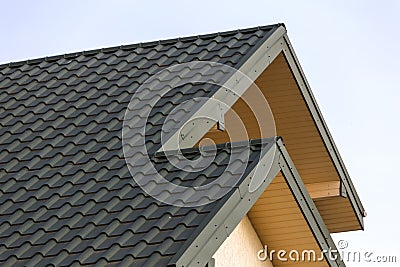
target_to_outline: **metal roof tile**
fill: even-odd
[[[267,27],[120,46],[0,65],[0,160],[2,164],[0,168],[1,200],[0,211],[0,264],[23,264],[29,266],[46,264],[59,266],[105,264],[127,264],[133,266],[166,266],[171,257],[177,252],[214,207],[214,204],[193,208],[181,208],[163,204],[143,192],[135,183],[129,172],[122,153],[121,136],[122,120],[127,105],[133,94],[144,81],[163,67],[195,60],[210,60],[238,67],[242,58],[263,41],[276,27]],[[158,102],[149,120],[149,130],[146,135],[148,152],[152,155],[160,146],[160,130],[166,116],[178,104],[195,97],[209,97],[216,91],[217,87],[188,84],[171,91]],[[181,185],[201,185],[216,178],[224,172],[230,153],[236,153],[229,147],[221,147],[214,163],[203,171],[184,173],[165,161],[155,161],[155,166],[166,174],[167,179]],[[186,115],[197,108],[182,109],[182,124]],[[187,156],[195,156],[198,150],[186,150]],[[158,92],[153,90],[148,97],[153,98]],[[254,145],[254,156],[261,148]],[[196,166],[193,170],[200,170],[202,166]],[[136,107],[137,111],[141,109],[139,103]]]

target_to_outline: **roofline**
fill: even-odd
[[[254,80],[264,71],[281,52],[283,53],[310,113],[330,157],[339,175],[341,184],[340,189],[341,196],[348,197],[362,229],[364,229],[364,223],[363,219],[366,213],[364,208],[349,175],[320,110],[303,71],[288,37],[286,29],[281,25],[253,52],[241,66],[239,70]],[[208,131],[214,124],[206,120],[196,121],[194,127],[191,127],[189,134],[192,138],[183,140],[178,131],[158,150],[171,150],[177,147],[176,141],[179,140],[179,146],[183,148],[193,147]],[[240,83],[231,78],[211,97],[225,103],[231,107],[240,97],[245,92],[241,91],[235,91]],[[205,117],[204,114],[217,114],[221,112],[218,107],[212,104],[211,99],[198,109],[188,120],[198,117]],[[229,88],[236,93],[234,94],[227,92],[224,88]]]
[[[266,35],[260,45],[250,52],[246,56],[236,67],[241,73],[243,73],[254,82],[273,61],[279,54],[282,50],[284,42],[283,36],[286,34],[286,30],[284,26],[280,26],[270,35]],[[248,88],[243,88],[243,82],[247,82],[243,76],[238,79],[235,75],[228,79],[210,98],[207,102],[198,108],[186,121],[192,121],[192,118],[205,118],[207,114],[218,114],[221,112],[219,107],[214,104],[216,100],[223,103],[230,107],[240,98],[247,89]],[[203,119],[205,120],[194,121],[193,125],[185,135],[189,135],[193,138],[183,138],[179,130],[177,131],[171,136],[168,139],[158,151],[174,150],[178,147],[185,148],[189,148],[194,146],[211,128],[215,122],[210,119]],[[229,87],[229,90],[224,89]]]
[[[314,122],[323,141],[328,153],[332,160],[341,180],[341,195],[344,197],[349,197],[352,206],[362,229],[364,229],[363,217],[365,217],[366,213],[352,181],[333,139],[331,134],[319,108],[310,86],[302,69],[298,59],[290,42],[287,34],[284,34],[283,38],[284,40],[283,51],[282,51],[291,70],[294,78],[300,90],[304,100],[312,116]]]
[[[219,199],[219,202],[208,215],[192,236],[169,262],[168,267],[195,266],[205,266],[211,259],[217,250],[231,233],[232,233],[241,220],[254,204],[264,191],[279,171],[278,160],[279,158],[277,153],[271,154],[267,152],[271,149],[276,149],[276,143],[275,138],[269,138],[262,141],[270,143],[261,152],[260,160],[253,165],[250,172],[233,190],[229,192],[228,197],[224,202]],[[248,186],[255,171],[260,164],[269,163],[274,162],[268,175],[258,189],[250,194]]]
[[[263,155],[260,160],[242,182],[230,192],[228,199],[224,202],[219,203],[207,217],[204,222],[180,250],[171,260],[168,265],[169,267],[194,266],[205,266],[225,240],[229,236],[259,198],[279,172],[282,172],[287,184],[295,199],[316,240],[322,251],[337,251],[336,247],[324,222],[313,201],[310,196],[287,151],[281,138],[279,137],[273,139],[262,139],[269,140],[270,144],[262,150]],[[272,167],[270,171],[259,188],[253,192],[249,192],[249,185],[254,174],[257,168],[263,164],[273,162]],[[338,255],[336,254],[338,258],[335,260],[325,257],[325,258],[330,267],[345,267],[345,265]],[[267,153],[269,150],[277,148],[276,153],[273,154]]]
[[[322,218],[314,202],[308,192],[303,181],[294,164],[281,138],[277,142],[277,146],[281,155],[279,162],[279,165],[284,178],[289,187],[311,230],[321,250],[327,252],[332,251],[333,256],[337,256],[336,260],[329,257],[325,254],[325,258],[330,267],[345,267],[345,264],[340,257],[339,253],[327,227]]]
[[[10,62],[0,63],[0,70],[9,67],[19,67],[25,65],[35,65],[39,64],[43,62],[54,62],[60,59],[72,59],[76,58],[80,56],[90,56],[99,53],[110,53],[115,52],[119,50],[130,50],[138,48],[142,48],[153,47],[159,45],[166,45],[175,43],[181,41],[186,42],[198,39],[203,39],[214,38],[220,36],[236,33],[244,33],[248,31],[253,31],[258,29],[263,30],[272,29],[275,27],[285,27],[284,23],[278,23],[276,24],[253,27],[220,32],[214,33],[210,33],[180,37],[172,38],[161,40],[143,42],[132,44],[123,45],[94,49],[81,51],[77,52],[73,52],[49,56],[15,61]]]

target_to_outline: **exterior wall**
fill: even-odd
[[[263,245],[257,235],[249,219],[246,215],[241,221],[236,228],[217,251],[213,257],[215,260],[215,267],[233,267],[237,266],[244,267],[273,267],[272,263],[268,260],[266,261],[262,261],[258,260],[257,256],[257,252],[262,249],[263,249]]]

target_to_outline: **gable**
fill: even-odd
[[[211,60],[233,66],[239,66],[252,51],[275,30],[276,26],[155,42],[90,51],[8,64],[0,66],[0,204],[0,252],[0,261],[4,264],[52,264],[56,265],[118,263],[134,264],[138,266],[159,264],[165,266],[184,244],[186,240],[210,211],[211,207],[180,208],[168,206],[156,201],[137,187],[128,171],[122,151],[121,133],[123,117],[127,106],[136,88],[154,73],[169,65],[196,60]],[[162,118],[180,102],[198,96],[207,96],[213,93],[214,87],[200,88],[193,86],[183,86],[163,97],[150,116],[146,142],[149,153],[154,153],[159,148]],[[182,176],[163,163],[158,163],[159,169],[164,168],[173,178]],[[210,174],[221,171],[217,162]],[[193,175],[185,183],[196,180],[197,176]]]
[[[213,98],[226,101],[231,105],[240,105],[239,94],[232,97],[220,93],[221,86],[194,83],[178,86],[163,96],[155,89],[149,91],[148,98],[161,97],[153,106],[146,124],[146,133],[132,132],[145,140],[147,155],[156,169],[164,174],[168,181],[180,185],[197,187],[218,179],[226,173],[228,159],[239,152],[234,147],[246,147],[250,152],[250,159],[245,165],[245,171],[231,191],[219,200],[206,205],[185,207],[167,205],[143,191],[133,180],[123,152],[122,130],[128,103],[142,101],[135,98],[135,93],[144,82],[162,69],[178,63],[197,61],[215,61],[245,72],[252,78],[262,77],[280,59],[285,31],[281,24],[263,27],[90,51],[8,64],[0,66],[0,235],[0,262],[7,264],[45,264],[64,265],[123,264],[138,266],[204,266],[218,248],[266,190],[277,173],[282,170],[283,158],[290,160],[279,138],[263,135],[269,132],[250,131],[251,138],[258,140],[232,140],[241,142],[228,142],[219,130],[207,134],[221,135],[216,150],[217,156],[208,168],[186,173],[166,160],[167,153],[177,154],[176,150],[162,151],[161,140],[162,127],[168,114],[183,102],[200,97]],[[314,242],[322,248],[333,244],[321,218],[298,175],[288,175],[300,185],[289,188],[301,191],[297,197],[303,197],[308,205],[300,207],[307,222],[312,221],[315,229]],[[199,131],[192,127],[193,137],[183,155],[188,158],[198,157],[204,148],[192,148],[212,126],[211,124]],[[176,117],[176,127],[180,128],[198,111],[207,106],[199,104],[183,108],[184,115]],[[300,165],[308,157],[295,158],[295,165],[300,164],[299,173],[306,176],[305,181],[312,180]],[[272,174],[256,172],[258,166],[273,163]],[[133,116],[141,116],[143,106],[132,105]],[[248,185],[256,178],[263,182],[254,190],[249,190]],[[282,151],[272,157],[268,152],[279,144]],[[278,123],[278,132],[285,136],[290,136],[285,127]],[[338,203],[342,205],[354,204],[354,196],[345,185],[353,202]],[[153,177],[144,171],[139,174],[150,181]],[[294,151],[293,146],[302,142],[289,142],[289,152]],[[341,262],[327,261],[332,266],[343,266]],[[158,195],[164,194],[162,186],[155,189]],[[253,122],[251,116],[247,116],[247,127]],[[289,139],[301,137],[296,131]],[[355,205],[346,215],[353,216]],[[342,182],[342,175],[331,180]],[[306,151],[310,146],[303,146],[298,151]],[[300,117],[310,123],[309,115]],[[278,78],[286,69],[272,76]],[[329,159],[322,166],[333,164]],[[280,121],[293,122],[286,117]],[[359,227],[352,224],[343,227]]]
[[[339,170],[340,166],[336,165],[332,159],[332,155],[328,149],[315,122],[315,118],[311,113],[307,104],[287,62],[286,56],[280,52],[272,62],[255,81],[267,100],[272,112],[276,129],[276,134],[283,137],[286,146],[309,192],[312,196],[327,225],[331,232],[337,232],[363,229],[362,215],[363,208],[359,206],[348,197]],[[269,137],[275,129],[270,129],[262,134],[259,130],[260,126],[255,116],[253,115],[254,111],[242,100],[238,100],[226,114],[225,118],[226,124],[231,124],[231,129],[239,129],[240,125],[232,114],[237,113],[246,126],[246,130],[250,139]],[[203,138],[209,138],[221,143],[228,142],[230,138],[226,131],[217,131],[213,129],[205,134]]]

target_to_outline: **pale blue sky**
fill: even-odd
[[[400,199],[400,183],[398,171],[400,146],[399,137],[400,94],[399,51],[400,1],[224,1],[213,1],[203,0],[198,2],[180,1],[111,1],[97,0],[39,1],[3,1],[0,6],[1,41],[0,46],[0,63],[110,46],[249,27],[284,22],[290,38],[326,120],[368,213],[365,232],[346,233],[334,236],[336,240],[346,239],[353,250],[369,251],[385,255],[397,254],[400,262],[398,203]],[[362,266],[395,266],[391,264],[377,264],[369,263]],[[348,263],[350,267],[360,265]]]

